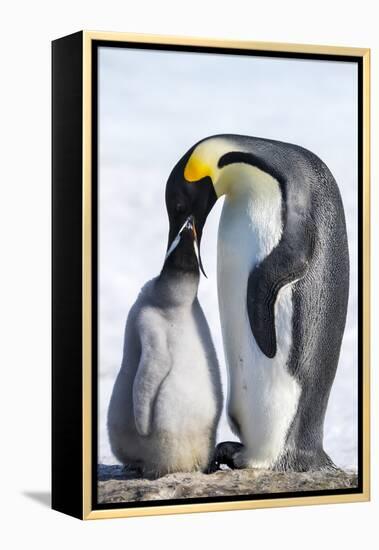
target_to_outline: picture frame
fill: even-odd
[[[369,387],[370,299],[370,49],[364,48],[271,43],[88,31],[82,31],[53,41],[52,46],[52,190],[53,234],[52,391],[52,508],[81,519],[94,519],[273,507],[367,501],[370,497],[370,391]],[[356,377],[357,415],[356,447],[357,451],[357,484],[351,487],[297,491],[264,492],[259,494],[217,495],[119,502],[98,502],[98,486],[99,422],[106,423],[106,419],[99,419],[99,310],[99,230],[99,173],[102,161],[99,155],[99,52],[101,48],[137,52],[173,53],[179,56],[207,54],[212,65],[212,58],[275,60],[279,63],[294,60],[310,63],[351,64],[356,68],[356,137],[350,137],[356,146],[357,195],[353,204],[357,214],[357,263],[357,303],[355,344],[357,351]],[[175,152],[177,161],[185,151],[181,149]],[[163,197],[165,180],[160,184]],[[185,78],[179,70],[177,78]],[[120,362],[123,355],[119,348]]]

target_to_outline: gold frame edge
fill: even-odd
[[[363,298],[363,340],[362,344],[363,348],[363,423],[363,494],[367,495],[367,500],[370,500],[370,413],[371,408],[370,399],[370,337],[371,333],[370,320],[371,271],[370,264],[371,245],[370,196],[370,157],[371,153],[370,134],[370,103],[371,99],[370,80],[370,61],[371,53],[368,48],[362,56],[363,62],[363,148],[362,154],[363,170],[363,200],[362,202],[363,214],[362,248],[363,252],[363,287],[364,291]]]
[[[83,429],[83,519],[98,519],[221,511],[343,503],[366,502],[370,500],[370,49],[353,47],[280,43],[214,39],[207,38],[96,31],[83,31],[83,175],[82,296],[83,315],[82,319],[83,353],[82,351],[83,411],[82,425]],[[236,501],[213,502],[197,504],[170,504],[159,506],[146,506],[135,508],[123,508],[92,510],[92,437],[91,428],[92,398],[91,339],[92,335],[91,270],[92,261],[91,246],[92,241],[91,192],[91,160],[92,60],[91,47],[94,40],[114,42],[127,42],[223,48],[261,50],[276,52],[315,54],[361,57],[363,61],[363,229],[363,283],[364,287],[363,308],[363,491],[358,493],[312,496],[303,496]]]
[[[187,36],[132,33],[87,30],[83,32],[85,36],[91,40],[100,40],[118,42],[141,42],[149,44],[160,44],[208,47],[238,49],[264,50],[267,51],[292,53],[303,53],[362,57],[370,50],[366,48],[328,45],[297,44],[289,43],[227,39]]]

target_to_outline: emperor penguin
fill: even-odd
[[[194,145],[175,166],[166,187],[191,200],[191,210],[200,234],[208,214],[218,198],[225,197],[218,230],[217,273],[218,298],[224,349],[228,373],[228,417],[231,428],[242,443],[225,442],[218,445],[215,462],[226,464],[233,468],[261,468],[300,471],[334,468],[334,464],[323,448],[323,426],[330,392],[337,368],[346,319],[349,287],[349,256],[344,210],[338,186],[328,167],[313,153],[297,145],[255,137],[228,134],[208,137]]]
[[[169,196],[168,207],[170,222],[170,233],[166,257],[161,274],[144,286],[129,313],[126,325],[122,365],[114,385],[108,412],[108,433],[112,451],[118,460],[146,477],[156,478],[172,472],[207,471],[213,456],[216,438],[216,431],[222,408],[222,392],[218,361],[207,322],[197,297],[199,278],[198,242],[193,217],[185,216],[186,204],[171,203]]]

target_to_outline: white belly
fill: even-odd
[[[249,324],[246,299],[248,278],[252,268],[271,252],[281,238],[281,198],[279,190],[261,201],[255,197],[253,202],[245,197],[244,202],[226,199],[220,221],[218,241],[218,297],[225,355],[228,371],[228,412],[232,429],[237,432],[245,448],[240,458],[242,467],[269,467],[278,457],[283,449],[287,432],[296,412],[300,391],[298,384],[286,368],[292,341],[292,291],[291,286],[282,289],[278,297],[275,309],[275,318],[277,341],[277,354],[271,359],[265,356],[256,343]]]
[[[215,383],[212,379],[211,370],[217,372],[218,366],[210,364],[207,352],[198,336],[196,326],[188,321],[184,327],[179,324],[173,336],[168,339],[168,348],[173,363],[170,373],[160,387],[155,406],[155,422],[157,430],[162,430],[175,434],[181,434],[182,439],[186,433],[190,439],[203,430],[208,435],[218,413],[216,398],[218,387],[214,387]]]

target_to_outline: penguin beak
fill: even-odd
[[[192,229],[194,237],[194,248],[196,256],[198,261],[199,267],[204,276],[207,278],[203,265],[200,252],[200,246],[196,230],[196,227],[193,216],[189,216],[192,220]]]
[[[197,260],[200,268],[205,277],[207,276],[204,270],[201,258],[200,251],[199,243],[197,235],[195,223],[193,215],[187,216],[187,218],[167,251],[165,258],[165,263],[169,256],[170,256],[180,243],[181,238],[184,231],[188,231],[192,232],[194,249]]]

